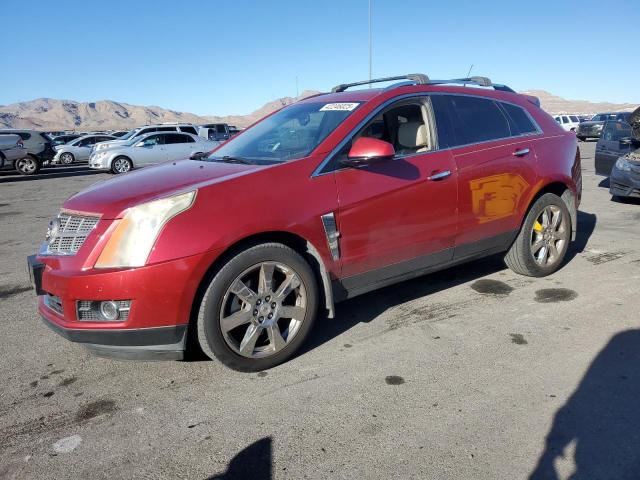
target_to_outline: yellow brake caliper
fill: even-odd
[[[537,232],[541,232],[543,231],[543,227],[541,223],[536,220],[536,221],[534,224],[533,229]]]

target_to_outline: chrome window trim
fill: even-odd
[[[512,102],[477,95],[461,93],[437,92],[421,92],[400,95],[384,102],[371,112],[351,130],[351,132],[330,151],[312,173],[311,178],[344,170],[352,167],[345,167],[327,171],[323,171],[325,167],[342,148],[352,139],[354,135],[381,111],[391,104],[410,98],[428,97],[436,95],[462,96],[487,99],[498,103],[504,103],[514,106],[523,110],[536,129],[536,131],[524,134],[514,135],[476,142],[441,148],[437,143],[437,125],[435,125],[435,117],[433,120],[435,127],[436,147],[429,151],[397,156],[393,159],[401,159],[408,158],[419,155],[426,155],[441,151],[451,150],[503,140],[510,139],[519,139],[536,136],[543,134],[544,132],[528,110],[520,105]],[[434,107],[430,106],[432,113]]]

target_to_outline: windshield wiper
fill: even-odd
[[[254,165],[256,163],[255,162],[245,158],[226,155],[222,157],[214,159],[214,161],[229,163],[234,163],[250,165]]]

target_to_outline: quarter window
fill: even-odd
[[[196,131],[195,127],[185,126],[180,127],[180,129],[181,131],[195,135],[197,135],[197,131]]]
[[[535,133],[538,131],[532,121],[523,108],[512,104],[504,103],[499,103],[504,109],[506,111],[510,121],[511,129],[513,134],[518,134],[522,135],[526,134]]]

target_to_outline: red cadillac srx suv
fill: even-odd
[[[332,318],[336,302],[455,264],[502,252],[509,268],[526,276],[545,276],[559,268],[575,232],[581,185],[580,156],[575,135],[564,130],[538,106],[536,98],[523,96],[484,77],[432,81],[423,73],[338,85],[330,93],[313,96],[271,114],[205,156],[157,165],[94,185],[68,199],[52,222],[38,254],[28,258],[32,279],[38,298],[38,311],[46,324],[66,339],[83,344],[98,355],[140,359],[180,359],[189,344],[236,370],[254,371],[272,367],[291,357],[305,341],[321,308]],[[386,88],[348,89],[358,85],[399,80]]]

